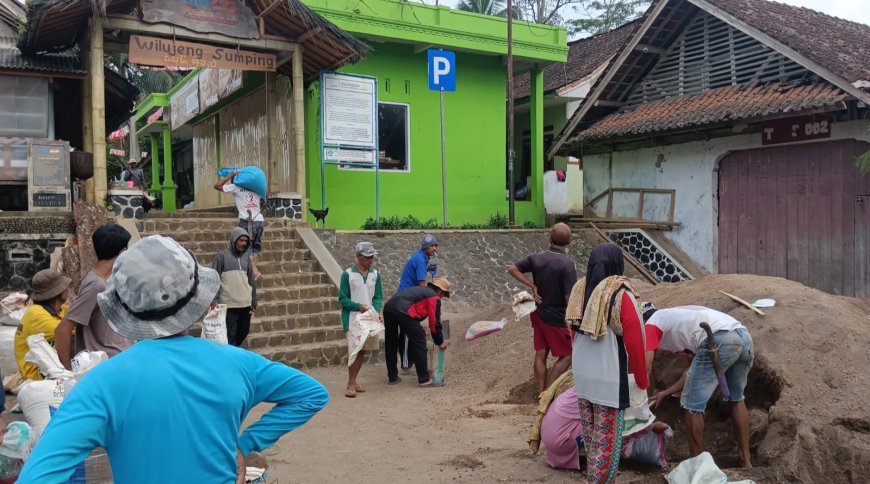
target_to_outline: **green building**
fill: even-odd
[[[440,92],[428,90],[427,50],[435,48],[456,52],[456,91],[445,93],[444,106],[447,208],[449,225],[486,222],[494,213],[508,214],[506,146],[506,85],[507,23],[505,19],[414,3],[389,0],[350,1],[346,0],[302,0],[309,8],[371,47],[366,59],[343,67],[337,72],[377,78],[380,164],[379,196],[381,217],[413,215],[422,220],[433,218],[443,223],[440,112]],[[543,108],[543,67],[565,61],[567,54],[566,31],[560,28],[515,21],[513,32],[514,73],[530,72],[528,107],[516,120],[529,132],[532,160],[530,177],[517,180],[517,185],[529,194],[528,199],[516,202],[516,222],[544,223],[543,188],[544,125]],[[321,178],[320,86],[316,81],[306,91],[306,170],[308,207],[322,207],[321,193],[325,193],[329,227],[355,230],[376,213],[376,176],[373,169],[326,165]],[[522,163],[518,152],[515,167]]]

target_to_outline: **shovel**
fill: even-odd
[[[706,322],[701,322],[700,326],[707,333],[708,348],[716,375],[718,382],[719,388],[725,400],[728,400],[730,396],[730,391],[723,371],[720,362],[718,354],[718,348],[715,343],[711,326]]]

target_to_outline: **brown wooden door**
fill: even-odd
[[[718,268],[720,273],[744,273],[785,277],[834,294],[849,295],[867,295],[870,282],[869,256],[870,238],[867,214],[870,197],[864,197],[860,211],[856,196],[870,192],[870,176],[859,172],[854,165],[855,157],[870,150],[870,143],[853,140],[838,141],[748,150],[730,154],[721,160],[719,174],[719,235]]]

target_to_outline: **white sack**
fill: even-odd
[[[359,313],[350,321],[349,325],[348,342],[349,346],[348,351],[348,367],[354,362],[358,353],[362,350],[368,338],[376,338],[385,331],[385,327],[381,321],[378,313],[371,308],[363,313]]]
[[[705,451],[695,457],[686,460],[682,462],[672,471],[665,476],[669,484],[728,484],[727,475],[718,468],[713,459],[710,453]],[[755,484],[754,481],[748,480],[737,482],[732,480],[732,484]]]
[[[25,361],[32,363],[38,367],[41,373],[49,379],[68,378],[73,378],[73,373],[65,369],[60,361],[56,351],[46,340],[43,333],[37,333],[27,337],[26,341],[30,350],[25,355]]]
[[[529,315],[536,310],[536,305],[533,296],[527,291],[522,291],[512,296],[512,307],[515,317],[516,322]]]
[[[214,308],[209,310],[203,320],[201,337],[222,344],[228,344],[226,321],[227,307],[225,304],[219,304]]]
[[[23,293],[17,292],[8,295],[1,300],[0,301],[0,324],[11,326],[18,326],[26,310],[26,304],[27,295]]]
[[[25,418],[30,425],[36,437],[40,436],[51,419],[50,406],[58,409],[66,393],[66,385],[64,380],[42,380],[40,381],[31,381],[23,386],[18,395],[18,401],[24,414]]]

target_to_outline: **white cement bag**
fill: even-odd
[[[348,367],[354,362],[358,353],[362,350],[366,342],[370,338],[377,337],[385,331],[385,327],[381,321],[378,313],[371,308],[363,313],[359,313],[349,322],[348,342],[349,346],[348,351]]]
[[[59,407],[66,393],[66,385],[64,380],[43,380],[41,381],[31,381],[23,386],[18,395],[18,401],[24,414],[25,418],[32,428],[34,435],[38,437],[49,423],[51,416],[49,407]]]
[[[73,373],[65,369],[59,360],[56,350],[46,341],[43,333],[37,333],[27,337],[27,343],[30,350],[25,355],[25,361],[35,364],[43,375],[50,379],[67,378],[73,378]]]
[[[226,321],[227,306],[224,304],[219,304],[214,308],[209,310],[203,320],[201,337],[219,343],[228,344]]]
[[[695,457],[682,461],[675,469],[665,476],[669,484],[728,484],[727,475],[718,468],[713,459],[710,453],[705,451]],[[729,481],[733,484],[754,484],[754,481],[748,480],[742,481]]]
[[[0,324],[11,326],[18,326],[22,318],[26,311],[26,305],[27,295],[23,293],[17,292],[9,295],[0,300]]]

